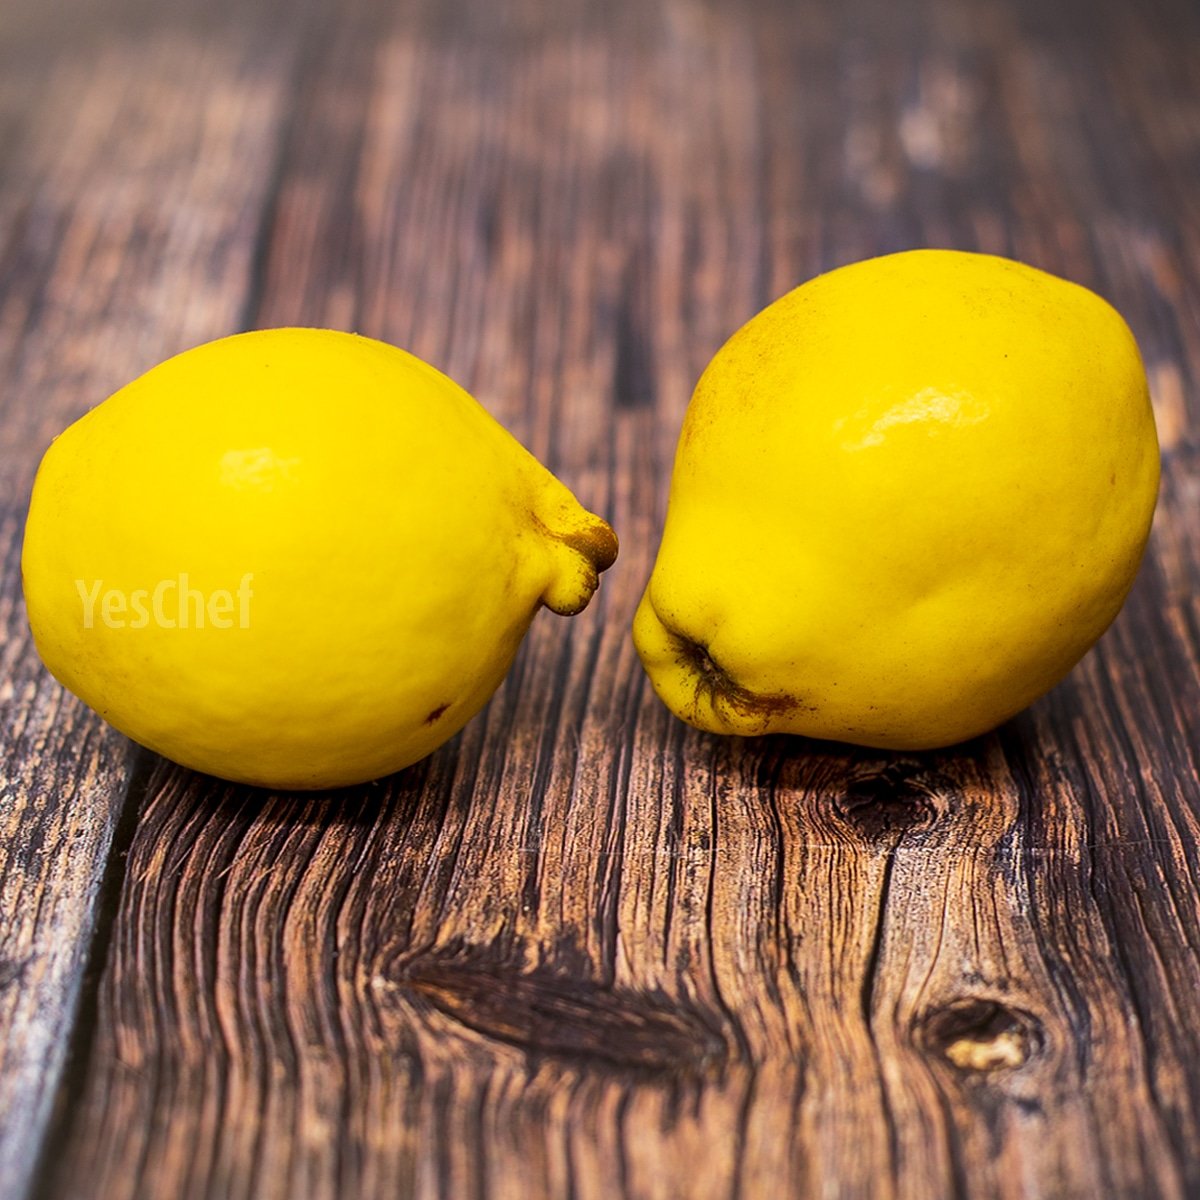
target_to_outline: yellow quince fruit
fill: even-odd
[[[25,594],[33,636],[45,664],[63,684],[129,737],[178,762],[231,780],[287,789],[327,788],[375,779],[428,755],[479,711],[503,678],[536,611],[544,605],[563,615],[582,611],[617,552],[616,536],[454,382],[416,357],[375,340],[328,330],[292,328],[241,334],[200,346],[161,363],[89,412],[51,443],[36,477],[22,552]]]
[[[1062,679],[1114,619],[1131,586],[1147,539],[1157,494],[1159,454],[1145,373],[1133,336],[1118,312],[1091,291],[1014,261],[975,253],[919,249],[856,263],[817,277],[773,303],[732,336],[705,369],[686,414],[674,466],[665,532],[634,626],[635,642],[657,693],[678,716],[702,729],[731,734],[794,733],[884,748],[915,749],[945,746],[991,730]]]

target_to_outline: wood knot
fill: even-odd
[[[720,1067],[728,1053],[717,1016],[683,999],[604,986],[591,980],[544,967],[529,971],[490,956],[486,947],[472,947],[465,956],[422,955],[394,972],[394,982],[405,992],[476,1034],[519,1048],[532,1057],[568,1060],[596,1069],[673,1077],[695,1077]]]
[[[867,841],[884,841],[894,839],[903,834],[925,831],[938,819],[941,807],[938,783],[913,764],[895,763],[852,780],[835,802],[836,810],[848,826]]]
[[[926,1014],[919,1022],[918,1040],[925,1050],[944,1059],[957,1069],[967,1074],[987,1074],[1021,1068],[1041,1051],[1045,1043],[1044,1026],[1033,1014],[986,997],[965,997]]]

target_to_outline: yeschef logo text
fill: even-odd
[[[104,580],[75,580],[83,609],[83,627],[88,630],[99,624],[111,629],[217,629],[248,628],[250,623],[250,602],[253,596],[252,573],[244,573],[235,589],[214,589],[207,592],[191,586],[187,572],[181,572],[177,577],[158,581],[154,586],[128,591],[104,586]]]

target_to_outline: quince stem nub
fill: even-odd
[[[618,551],[618,541],[615,533],[605,521],[575,505],[574,511],[564,515],[563,528],[554,528],[535,513],[533,519],[549,540],[553,565],[553,574],[542,595],[542,600],[552,611],[565,616],[576,615],[587,606],[598,585],[599,575],[615,561]]]

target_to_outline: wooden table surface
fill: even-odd
[[[463,0],[2,0],[0,41],[0,1197],[8,1198],[381,1198],[1200,1197],[1200,464],[1200,11],[1183,0]],[[723,338],[769,300],[823,268],[922,243],[1012,254],[1096,288],[1123,310],[1142,344],[1154,394],[1166,470],[1150,553],[1124,614],[1064,684],[994,735],[941,754],[878,754],[796,739],[723,740],[686,729],[658,703],[639,667],[628,630],[663,518],[672,447],[693,381]],[[140,752],[59,688],[39,665],[26,628],[17,562],[35,464],[52,435],[138,372],[179,349],[244,328],[286,324],[346,327],[402,344],[459,379],[621,533],[623,552],[588,612],[569,622],[543,613],[492,705],[434,757],[390,779],[334,795],[275,795],[217,783]]]

